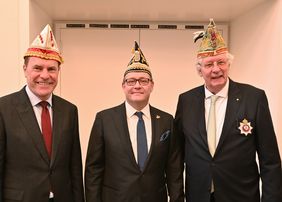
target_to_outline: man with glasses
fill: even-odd
[[[88,146],[88,150],[86,160],[85,179],[86,197],[86,202],[166,202],[168,199],[167,192],[171,202],[184,202],[183,185],[183,158],[179,140],[175,135],[173,129],[173,116],[149,105],[149,98],[154,86],[154,82],[152,76],[149,66],[141,50],[135,41],[134,55],[125,71],[122,86],[125,95],[126,101],[120,105],[97,113],[91,133]]]
[[[197,70],[200,76],[204,78],[205,84],[184,93],[179,96],[178,104],[175,117],[176,129],[179,135],[183,136],[185,144],[185,159],[186,179],[185,183],[186,197],[186,201],[191,202],[268,202],[281,202],[281,187],[282,183],[281,168],[281,162],[278,148],[267,99],[265,92],[250,85],[238,83],[233,81],[228,77],[229,69],[234,57],[229,53],[222,37],[216,28],[214,21],[212,19],[205,32],[198,32],[195,39],[202,38],[202,42],[197,57]],[[259,183],[260,178],[262,181],[262,196],[260,196]],[[259,165],[259,169],[256,160],[256,154],[258,155]]]

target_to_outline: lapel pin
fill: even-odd
[[[236,101],[239,101],[241,99],[237,98],[236,97]]]
[[[156,115],[156,118],[159,119],[161,117],[158,115]]]

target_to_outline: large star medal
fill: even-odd
[[[250,135],[253,128],[251,125],[251,124],[252,123],[247,121],[249,120],[245,119],[241,122],[240,121],[240,126],[238,128],[240,131],[242,135],[243,133],[246,137],[249,133]]]

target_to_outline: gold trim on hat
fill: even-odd
[[[228,51],[228,49],[224,47],[225,48],[221,48],[213,51],[208,51],[198,52],[197,57],[200,58],[206,57],[213,56],[225,53],[229,52]]]
[[[38,49],[34,50],[35,49],[31,48],[29,49],[28,49],[24,56],[24,58],[27,57],[38,57],[43,59],[54,60],[58,61],[61,65],[63,62],[63,60],[61,56],[56,52],[52,51],[48,51],[48,53],[43,53],[45,52],[38,51]]]

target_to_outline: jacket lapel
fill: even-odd
[[[195,102],[195,107],[192,108],[200,110],[195,113],[196,118],[197,116],[198,118],[198,120],[199,126],[198,124],[200,134],[203,140],[204,144],[205,147],[207,152],[209,152],[208,144],[207,139],[207,135],[205,119],[205,98],[204,87],[203,85],[201,89],[200,87],[199,93]],[[197,106],[198,104],[198,108]],[[198,113],[198,116],[197,115]]]
[[[239,110],[240,105],[240,101],[242,97],[240,93],[240,91],[235,82],[234,82],[230,79],[229,89],[228,94],[228,99],[226,111],[225,118],[223,126],[222,131],[217,148],[216,149],[215,156],[218,150],[219,151],[224,141],[228,135],[229,134],[228,131],[230,131],[230,127],[231,127],[235,119],[236,121],[237,114]]]
[[[161,130],[160,125],[161,117],[156,111],[153,107],[150,106],[151,124],[152,135],[150,148],[148,154],[147,159],[146,159],[144,168],[143,172],[145,171],[148,164],[152,157],[153,152],[154,154],[155,145],[159,139],[158,135],[156,134],[161,134]]]
[[[125,103],[123,103],[115,108],[113,119],[115,124],[115,128],[117,129],[117,133],[119,136],[121,142],[124,146],[122,147],[126,148],[126,153],[127,153],[129,158],[135,168],[136,167],[139,171],[139,167],[136,161],[133,150],[130,138],[128,127],[126,111],[125,107]]]
[[[49,165],[50,161],[46,150],[45,145],[42,134],[41,132],[36,118],[32,107],[24,88],[19,92],[19,100],[17,105],[16,106],[17,111],[19,112],[19,116],[25,127],[27,131],[27,133],[32,139],[34,143],[34,145],[37,149],[40,154],[47,164]]]
[[[60,141],[61,141],[61,137],[62,135],[60,131],[61,131],[62,121],[62,117],[66,116],[65,115],[61,110],[60,103],[56,98],[56,96],[53,96],[52,104],[53,112],[53,121],[52,138],[52,147],[51,162],[50,166],[52,166],[54,163],[58,150]]]

